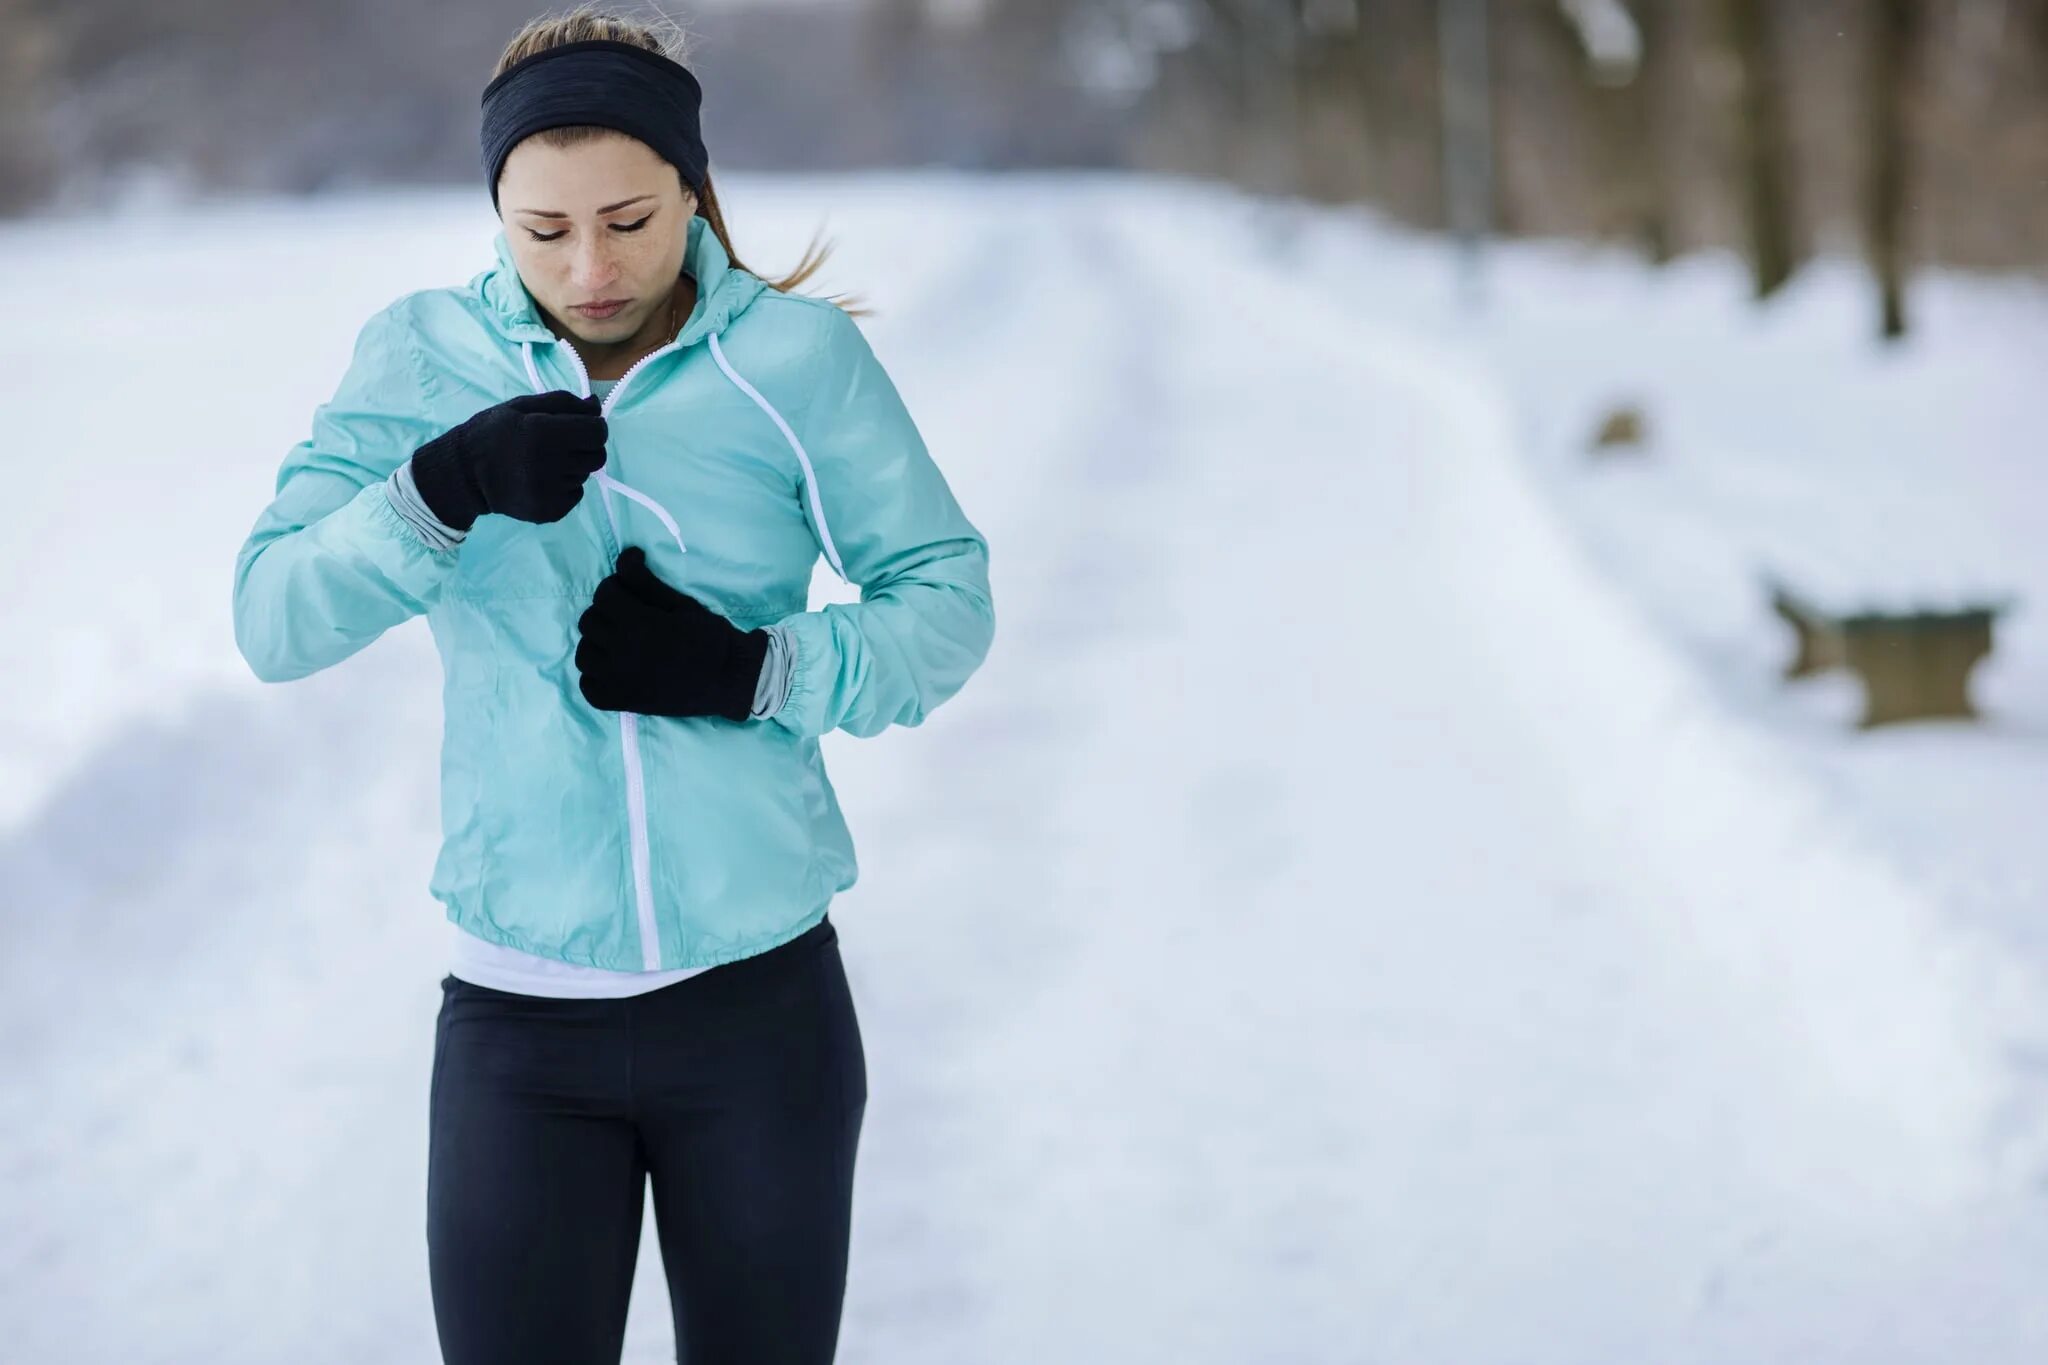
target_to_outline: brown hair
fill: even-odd
[[[628,43],[660,54],[687,67],[688,35],[672,20],[655,11],[656,23],[645,23],[590,4],[581,4],[561,15],[543,15],[525,24],[506,46],[493,71],[493,78],[526,57],[572,42],[603,39]],[[697,208],[735,267],[759,275],[744,264],[734,249],[710,173],[707,169]],[[796,269],[778,280],[760,276],[769,287],[782,292],[794,292],[821,268],[830,255],[830,245],[821,246],[815,235]],[[604,137],[625,136],[616,129],[595,125],[569,125],[544,130],[533,135],[545,145],[561,150]],[[829,295],[828,300],[859,317],[869,311],[843,295]]]

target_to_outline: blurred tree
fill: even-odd
[[[1671,186],[1669,120],[1671,104],[1680,89],[1681,71],[1675,34],[1667,12],[1673,0],[1638,0],[1634,7],[1640,35],[1641,57],[1623,119],[1632,133],[1628,140],[1640,189],[1638,205],[1640,239],[1647,255],[1656,265],[1668,262],[1675,253],[1675,205]]]
[[[1632,7],[1619,0],[1560,0],[1545,9],[1545,30],[1562,38],[1582,79],[1572,83],[1579,107],[1574,113],[1586,128],[1586,162],[1596,192],[1585,216],[1596,233],[1620,235],[1638,244],[1653,261],[1661,263],[1671,255],[1661,99],[1668,95],[1672,65],[1667,31],[1658,21],[1664,0],[1638,0]]]
[[[1252,188],[1275,193],[1298,192],[1302,178],[1300,151],[1304,41],[1302,0],[1183,0],[1192,13],[1197,48],[1207,56],[1206,68],[1220,78],[1236,123],[1232,147],[1235,178]]]
[[[1445,218],[1461,245],[1463,287],[1468,301],[1477,301],[1481,287],[1480,242],[1494,227],[1494,161],[1491,36],[1492,20],[1490,0],[1438,0],[1444,160]]]
[[[1908,328],[1905,311],[1906,260],[1904,215],[1908,169],[1906,118],[1908,91],[1915,72],[1914,51],[1919,28],[1913,0],[1875,0],[1869,23],[1870,45],[1867,78],[1866,108],[1870,144],[1865,196],[1865,245],[1880,287],[1881,335],[1888,340],[1903,336]]]
[[[1789,179],[1789,149],[1783,109],[1784,88],[1767,0],[1722,0],[1726,34],[1734,59],[1745,228],[1757,299],[1767,298],[1788,281],[1796,266]]]
[[[1428,227],[1446,227],[1444,181],[1443,65],[1435,0],[1365,0],[1363,22],[1369,117],[1367,136],[1382,170],[1376,201],[1403,219]]]
[[[1903,322],[1908,258],[2003,270],[2048,265],[2048,0],[1914,0],[1899,79],[1887,78],[1873,25],[1883,0],[1487,0],[1493,232],[1638,238],[1652,255],[1738,245],[1756,261],[1759,293],[1775,289],[1810,249],[1868,253],[1874,273],[1893,276],[1895,321]],[[720,168],[1125,166],[1225,178],[1263,191],[1373,204],[1401,221],[1441,230],[1450,202],[1439,0],[783,0],[774,3],[655,0],[688,15],[707,83],[706,130]],[[45,200],[100,206],[107,186],[286,193],[373,183],[474,182],[476,90],[506,37],[536,10],[533,0],[343,0],[316,6],[241,0],[0,0],[0,212]],[[1640,61],[1622,60],[1632,19]]]
[[[18,213],[41,201],[49,192],[57,170],[44,119],[45,104],[51,95],[58,57],[55,30],[39,0],[0,0],[0,214]]]

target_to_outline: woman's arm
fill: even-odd
[[[440,433],[423,416],[424,378],[403,299],[368,320],[358,336],[350,365],[332,398],[313,413],[312,435],[288,452],[277,475],[274,499],[258,518],[236,561],[233,604],[235,637],[240,651],[258,678],[273,683],[303,677],[340,661],[363,648],[388,628],[425,610],[455,567],[454,546],[441,547],[393,506],[386,480],[420,445]]]
[[[961,511],[890,379],[852,317],[833,306],[822,345],[804,378],[812,396],[795,428],[810,461],[829,532],[847,579],[860,585],[862,601],[793,615],[779,622],[793,646],[788,694],[773,721],[809,738],[839,727],[859,736],[874,735],[892,724],[914,726],[959,690],[988,654],[994,627],[986,541]]]

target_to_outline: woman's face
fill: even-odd
[[[652,340],[666,341],[670,300],[682,268],[697,197],[684,188],[676,169],[639,140],[621,134],[558,149],[530,137],[517,145],[505,160],[499,184],[500,217],[522,282],[556,327],[596,347],[626,347]],[[614,309],[590,311],[597,304],[622,304]]]

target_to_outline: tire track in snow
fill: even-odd
[[[1251,245],[1176,194],[1140,192],[1129,205],[1086,203],[1120,239],[1118,330],[1088,343],[1177,385],[1132,406],[1171,478],[1135,487],[1174,495],[1123,553],[1152,557],[1145,631],[1069,662],[1089,698],[1087,785],[1064,789],[1057,858],[1077,902],[1045,908],[991,885],[973,910],[1068,929],[1043,987],[984,998],[1011,1015],[975,1044],[976,1074],[948,1078],[958,1115],[945,1132],[984,1165],[925,1177],[931,1199],[987,1227],[946,1307],[978,1358],[1359,1359],[1812,1359],[1811,1340],[1841,1341],[1852,1358],[1887,1359],[1889,1343],[1945,1326],[1905,1291],[1930,1271],[1923,1247],[1967,1245],[1970,1214],[1996,1163],[1997,1036],[1967,994],[1980,963],[1950,971],[1930,917],[1828,842],[1812,808],[1772,792],[1779,774],[1723,752],[1728,737],[1522,495],[1491,396],[1248,259]],[[1130,527],[1146,497],[1119,503],[1071,457],[1064,500]],[[1587,681],[1605,670],[1640,691],[1603,698]],[[1023,684],[1004,677],[982,694],[991,708]],[[1015,350],[1047,344],[1027,317]]]
[[[1017,220],[999,203],[989,208],[982,253],[901,315],[901,367],[890,328],[876,336],[963,504],[990,538],[999,631],[988,662],[969,688],[914,733],[828,742],[830,761],[863,853],[863,881],[837,911],[868,1041],[871,1100],[864,1137],[844,1347],[847,1359],[961,1360],[985,1355],[983,1290],[990,1227],[978,1150],[960,1131],[984,1085],[983,1036],[1061,979],[1089,931],[1090,870],[1075,859],[1068,812],[1090,777],[1099,698],[1090,686],[1135,637],[1157,628],[1145,598],[1159,595],[1148,533],[1124,509],[1149,498],[1169,455],[1133,404],[1133,386],[1160,385],[1155,349],[1115,240],[1081,213]]]

